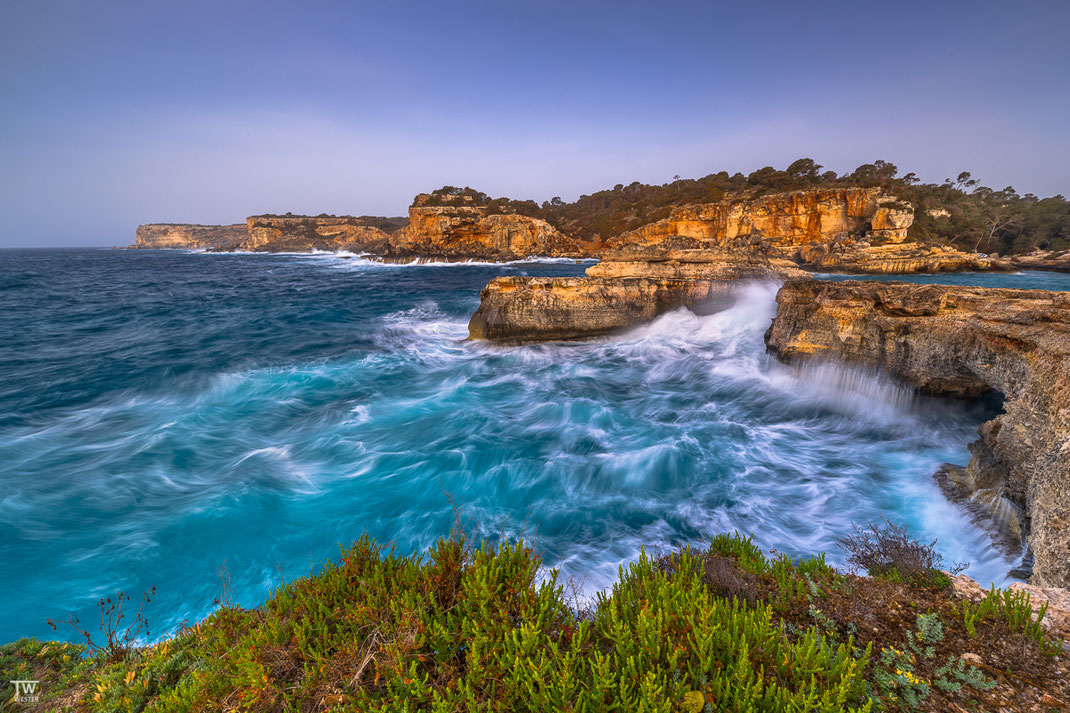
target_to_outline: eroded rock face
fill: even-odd
[[[220,225],[169,224],[147,224],[139,226],[136,231],[136,241],[134,247],[148,249],[194,249],[209,248],[232,249],[241,243],[246,237],[246,224]]]
[[[1013,269],[1007,262],[941,246],[932,246],[906,241],[914,218],[913,207],[875,188],[843,188],[780,193],[745,199],[730,199],[717,203],[682,206],[673,210],[669,217],[609,240],[605,247],[604,260],[638,260],[644,255],[673,250],[723,251],[735,255],[759,255],[771,260],[789,260],[809,270],[836,272],[883,274]]]
[[[512,213],[488,214],[486,207],[471,205],[441,206],[424,205],[427,196],[420,195],[409,209],[409,225],[391,237],[388,256],[394,259],[424,259],[505,261],[535,257],[586,257],[590,254],[576,242],[565,236],[543,220]]]
[[[1029,270],[1041,270],[1063,272],[1070,272],[1070,252],[1066,251],[1057,252],[1045,251],[1035,251],[1030,253],[1013,257],[1010,261],[1016,269]]]
[[[810,270],[858,274],[902,274],[977,271],[1009,271],[1015,269],[1009,262],[973,253],[967,253],[945,246],[928,246],[910,242],[881,245],[858,243],[851,245],[818,245],[808,246],[801,251],[803,261]]]
[[[661,265],[661,276],[596,276],[564,278],[505,277],[493,279],[481,293],[481,304],[469,323],[469,338],[509,343],[587,338],[620,331],[647,322],[674,309],[685,307],[699,314],[716,312],[730,305],[745,279],[783,279],[782,275],[762,264],[698,263],[688,267],[692,271],[685,278],[674,272],[669,264]],[[790,267],[792,273],[805,274]]]
[[[500,277],[491,281],[481,294],[481,305],[469,323],[469,338],[511,343],[585,338],[616,332],[651,320],[660,314],[682,306],[714,305],[726,297],[731,286],[728,282],[639,278],[604,279],[596,278],[546,278]]]
[[[789,257],[793,249],[806,244],[827,242],[840,236],[854,234],[862,236],[878,208],[878,201],[883,199],[880,189],[846,188],[780,193],[745,199],[730,199],[716,203],[688,205],[675,208],[668,218],[647,225],[609,240],[605,246],[609,249],[657,246],[669,239],[675,239],[679,248],[736,248],[763,243]],[[909,227],[913,212],[902,231]]]
[[[247,237],[239,247],[243,249],[261,252],[287,252],[316,250],[337,251],[341,250],[378,255],[384,254],[388,250],[389,233],[369,223],[366,219],[347,216],[282,216],[264,215],[247,217]]]
[[[1004,413],[980,427],[980,439],[971,445],[972,459],[959,480],[961,487],[991,490],[993,496],[1005,497],[1024,513],[1035,564],[1032,583],[1047,586],[1070,586],[1070,292],[864,282],[790,281],[777,293],[778,313],[766,335],[767,347],[782,360],[815,359],[843,360],[881,368],[923,392],[969,398],[995,389],[1005,395]]]

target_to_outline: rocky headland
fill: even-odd
[[[907,232],[913,220],[913,207],[875,189],[847,188],[790,192],[715,203],[684,206],[673,210],[670,216],[614,238],[601,247],[598,264],[588,269],[586,278],[498,278],[482,291],[481,304],[470,323],[470,338],[512,342],[590,337],[628,328],[682,306],[700,312],[714,310],[733,292],[735,279],[797,279],[817,270],[887,274],[968,270],[1012,269],[1005,262],[944,247],[907,242]]]
[[[247,238],[246,224],[220,225],[171,224],[146,224],[138,226],[136,233],[136,244],[132,247],[150,249],[201,249],[205,248],[234,249],[243,243]]]
[[[407,226],[392,236],[382,256],[392,261],[507,261],[536,257],[560,257],[579,258],[590,257],[591,253],[575,241],[565,236],[543,220],[511,212],[500,212],[491,207],[462,200],[450,205],[434,205],[431,194],[417,195],[409,211],[409,221]]]
[[[237,249],[261,252],[297,252],[314,250],[358,252],[376,254],[382,254],[388,249],[390,233],[404,226],[404,219],[342,216],[326,216],[260,215],[246,218],[246,234]]]
[[[907,239],[914,215],[912,206],[876,188],[834,188],[736,197],[717,202],[674,207],[668,217],[604,240],[585,241],[562,232],[545,220],[531,214],[534,204],[473,198],[474,192],[420,194],[414,199],[406,218],[282,215],[250,215],[244,226],[158,225],[139,226],[135,248],[199,248],[264,252],[349,251],[390,262],[443,261],[507,261],[537,257],[598,258],[605,262],[591,277],[684,277],[710,271],[696,266],[707,263],[768,261],[773,267],[834,272],[892,274],[953,271],[1014,269],[1008,261],[965,252],[944,245],[919,243]],[[672,263],[692,266],[681,272]]]
[[[585,258],[593,255],[591,249],[565,236],[544,220],[465,200],[459,195],[451,205],[432,204],[433,194],[421,194],[415,198],[407,218],[363,217],[323,215],[318,216],[265,214],[247,217],[246,223],[228,226],[170,225],[143,225],[138,228],[135,248],[200,248],[264,252],[350,251],[390,262],[444,261],[485,261],[502,262],[535,257]]]
[[[826,359],[856,363],[885,371],[924,393],[970,398],[994,391],[1004,395],[1004,412],[981,427],[979,440],[970,445],[972,457],[967,467],[948,474],[949,483],[1005,521],[1018,515],[1035,560],[1031,582],[1049,586],[1070,586],[1070,293],[1027,290],[863,282],[789,281],[777,293],[778,312],[766,336],[768,349],[783,361]]]

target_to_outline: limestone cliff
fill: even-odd
[[[409,224],[391,238],[387,257],[398,260],[422,259],[506,261],[534,257],[586,257],[589,253],[576,242],[565,236],[543,220],[514,213],[493,213],[485,206],[470,204],[448,205],[428,205],[429,194],[420,194],[409,209]]]
[[[390,236],[389,229],[398,227],[391,225],[389,219],[343,216],[258,215],[247,218],[248,237],[241,245],[242,249],[263,252],[290,252],[316,250],[335,251],[343,250],[383,256],[388,250]]]
[[[874,188],[843,188],[792,192],[726,200],[716,203],[686,205],[674,209],[669,217],[615,237],[606,243],[608,249],[655,247],[670,239],[679,247],[706,248],[741,248],[760,245],[789,256],[801,245],[821,243],[848,236],[860,238],[868,233],[879,239],[902,242],[913,219],[912,209]],[[873,224],[875,217],[881,227],[877,230]]]
[[[134,247],[148,249],[190,249],[211,248],[232,249],[239,245],[246,237],[246,228],[245,224],[220,225],[169,224],[147,224],[138,226],[136,233],[136,241]]]
[[[1004,413],[980,427],[981,438],[971,445],[972,459],[957,481],[960,487],[986,494],[991,502],[1004,497],[1023,513],[1035,562],[1032,581],[1038,585],[1070,586],[1070,293],[1024,290],[864,282],[791,281],[778,292],[778,313],[766,336],[768,348],[782,360],[835,359],[864,364],[883,369],[923,392],[964,397],[995,390],[1005,395]]]
[[[669,217],[613,238],[605,244],[605,259],[641,261],[647,256],[668,250],[721,250],[733,255],[758,254],[771,258],[790,260],[807,269],[821,271],[891,274],[971,270],[1010,269],[1009,265],[981,255],[907,241],[908,231],[913,222],[913,207],[875,188],[841,188],[800,191],[726,200],[718,203],[690,205],[675,208]]]

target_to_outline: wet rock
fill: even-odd
[[[769,349],[782,360],[824,359],[841,360],[881,368],[924,393],[972,398],[994,390],[1005,395],[1004,413],[981,427],[980,438],[971,445],[971,459],[960,481],[1007,499],[1023,513],[1030,547],[1035,560],[1031,583],[1043,586],[1070,586],[1070,400],[1070,294],[1044,291],[864,282],[791,281],[778,292],[778,313],[765,337]]]
[[[510,343],[588,338],[620,331],[652,320],[659,315],[681,307],[689,307],[701,313],[714,311],[729,304],[737,286],[732,281],[637,278],[560,278],[500,277],[491,281],[481,294],[481,305],[469,322],[469,338]]]

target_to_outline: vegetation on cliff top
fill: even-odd
[[[546,220],[563,233],[588,243],[604,240],[669,216],[674,207],[695,203],[717,202],[732,197],[754,197],[768,193],[821,188],[880,187],[915,206],[915,221],[909,232],[917,241],[949,244],[965,250],[999,253],[1024,253],[1035,249],[1058,250],[1070,249],[1070,201],[1060,195],[1042,199],[1032,194],[1019,195],[1011,186],[997,191],[982,185],[967,172],[938,184],[921,183],[914,173],[900,175],[896,165],[879,160],[841,175],[828,171],[811,159],[803,157],[782,170],[766,166],[747,175],[722,171],[696,179],[680,179],[662,185],[620,184],[567,203],[558,197],[542,203],[491,197],[475,189],[446,186],[432,193],[425,205],[486,205],[493,212],[513,212]]]
[[[142,648],[111,647],[85,658],[81,646],[23,640],[0,648],[0,673],[6,679],[40,679],[40,702],[7,703],[5,709],[115,711],[569,710],[692,711],[990,710],[1048,699],[1070,700],[1065,656],[1041,632],[1026,601],[993,592],[980,606],[959,602],[946,591],[947,577],[923,568],[921,578],[886,569],[874,580],[837,573],[820,557],[794,561],[781,554],[770,560],[747,538],[718,535],[705,550],[684,549],[666,557],[645,554],[622,571],[614,587],[587,606],[523,543],[470,548],[462,536],[440,541],[422,557],[403,557],[363,537],[320,573],[283,585],[261,608],[243,609],[227,602],[204,621],[163,642]]]

